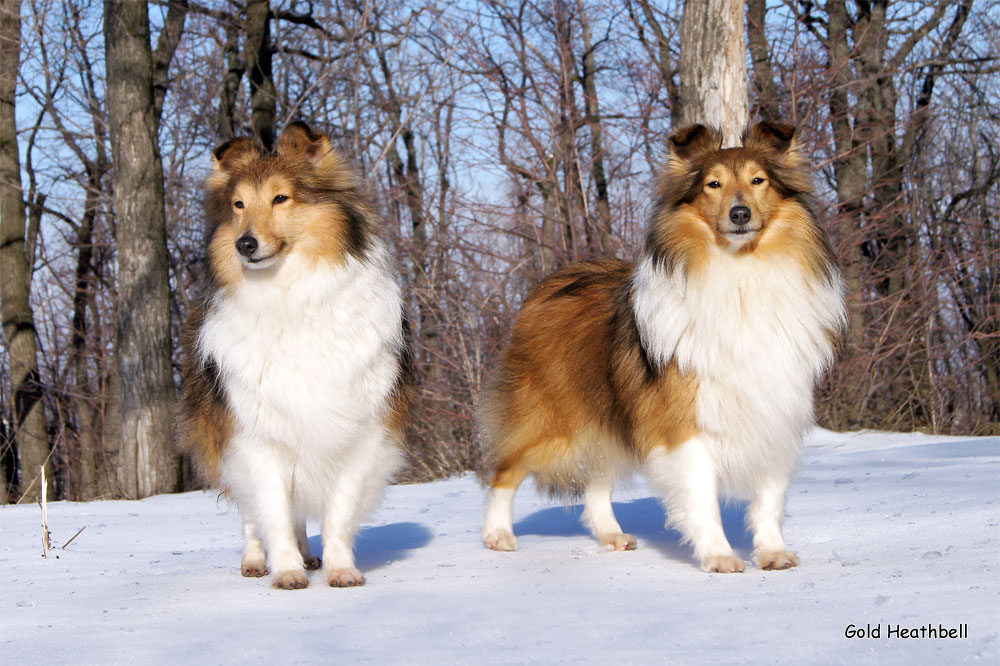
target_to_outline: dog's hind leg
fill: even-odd
[[[312,555],[309,544],[306,529],[306,522],[304,518],[298,518],[296,522],[296,540],[300,551],[303,557],[305,568],[309,570],[316,570],[320,568],[321,564],[321,559]]]
[[[501,551],[512,551],[517,549],[517,540],[513,532],[513,510],[514,498],[518,488],[528,473],[527,469],[519,465],[501,463],[492,479],[486,515],[482,532],[484,543],[491,549]]]
[[[582,518],[584,522],[602,545],[609,550],[634,550],[637,544],[636,540],[632,535],[624,534],[614,514],[611,500],[614,483],[613,477],[599,477],[590,480],[585,489],[585,507]]]
[[[766,570],[778,570],[791,568],[800,564],[796,554],[786,549],[781,528],[785,499],[785,495],[788,484],[787,479],[766,478],[758,482],[747,515],[747,522],[753,534],[754,556],[759,568]]]

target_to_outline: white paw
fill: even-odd
[[[762,551],[756,554],[756,558],[759,568],[763,570],[782,570],[794,567],[799,564],[799,558],[795,553],[787,550],[771,550],[767,551]]]
[[[295,589],[303,589],[309,586],[309,582],[304,570],[290,570],[276,573],[272,584],[273,588],[290,590]]]
[[[635,550],[637,546],[636,538],[631,535],[619,533],[620,534],[605,534],[598,537],[600,544],[610,551],[626,551]]]
[[[739,573],[744,571],[745,567],[743,560],[734,555],[722,555],[708,557],[703,560],[701,567],[704,571],[714,573]]]
[[[262,552],[259,556],[250,555],[242,557],[241,566],[241,572],[244,577],[261,577],[266,576],[269,572],[266,566],[266,559]]]
[[[500,551],[515,551],[517,548],[517,539],[511,531],[505,529],[499,528],[486,533],[484,536],[484,542],[490,549]]]
[[[365,579],[361,572],[356,568],[351,567],[347,568],[335,569],[327,572],[327,580],[330,587],[352,587],[364,585]]]

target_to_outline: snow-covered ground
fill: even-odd
[[[939,664],[1000,662],[1000,547],[1000,439],[817,431],[810,441],[787,506],[786,537],[803,562],[791,571],[763,572],[750,565],[742,576],[700,573],[674,533],[663,530],[664,512],[639,481],[617,493],[615,509],[624,529],[640,539],[637,552],[601,552],[579,523],[580,506],[552,505],[526,484],[517,501],[518,553],[494,553],[478,540],[484,493],[472,477],[391,488],[357,543],[359,565],[369,581],[363,588],[330,589],[317,572],[305,591],[277,591],[264,579],[243,579],[239,573],[241,536],[238,512],[212,493],[191,493],[130,502],[50,503],[49,524],[56,548],[43,560],[38,506],[0,507],[0,664],[323,664],[388,663],[438,664],[853,663]],[[967,628],[967,638],[905,638],[888,635],[891,629],[924,627]],[[750,556],[740,506],[725,510],[727,532],[740,553]],[[846,638],[849,625],[880,627],[881,638]],[[64,550],[57,549],[83,525],[88,527]],[[314,553],[321,544],[315,528],[309,530]]]

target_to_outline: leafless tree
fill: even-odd
[[[681,52],[679,66],[681,113],[680,120],[682,125],[701,123],[721,128],[725,146],[739,145],[740,136],[749,119],[746,56],[746,38],[744,0],[685,0],[682,25]]]
[[[157,264],[158,326],[139,323],[144,339],[160,345],[161,396],[170,396],[180,359],[173,341],[198,292],[205,250],[201,190],[212,147],[239,134],[266,137],[296,118],[324,128],[363,175],[397,258],[418,354],[421,399],[411,427],[408,482],[477,467],[475,401],[524,297],[542,276],[567,263],[594,257],[635,255],[671,128],[687,120],[682,83],[695,80],[686,66],[709,72],[727,51],[691,27],[697,2],[628,0],[619,7],[589,0],[464,2],[433,0],[417,7],[402,0],[336,0],[325,3],[215,0],[153,1],[137,48],[106,61],[111,70],[136,58],[143,101],[134,106],[142,128],[130,145],[162,167],[162,187],[164,232],[146,238],[160,255],[130,245],[113,146],[125,127],[117,114],[114,71],[105,79],[102,4],[80,0],[26,1],[17,96],[24,255],[38,343],[37,362],[56,497],[135,496],[138,481],[121,484],[115,469],[137,466],[133,451],[121,445],[131,417],[116,367],[118,315],[141,315],[124,275],[143,256]],[[848,348],[820,387],[819,421],[834,428],[872,427],[994,433],[1000,421],[1000,245],[994,212],[1000,208],[1000,84],[996,54],[1000,49],[995,0],[896,2],[748,2],[745,18],[713,23],[736,41],[731,71],[745,63],[752,116],[793,121],[817,166],[817,213],[831,233],[848,278],[852,317]],[[0,436],[7,442],[15,421],[13,348],[6,339],[0,354]],[[0,457],[8,480],[16,469],[12,445]],[[717,123],[702,109],[688,120]],[[181,468],[184,488],[195,483],[188,468]],[[161,331],[167,319],[174,334],[165,343]]]
[[[40,469],[47,468],[46,480],[50,491],[53,477],[49,453],[48,437],[42,399],[43,387],[38,368],[35,318],[30,302],[31,264],[26,243],[27,227],[16,126],[15,95],[21,51],[21,4],[19,0],[4,0],[0,8],[0,299],[4,335],[7,343],[13,399],[13,420],[10,433],[0,445],[6,447],[10,441],[16,449],[20,481],[19,492],[22,500],[32,501],[41,496]],[[0,499],[6,500],[6,488],[0,487]]]
[[[104,19],[108,110],[113,161],[119,266],[117,358],[121,389],[121,446],[119,468],[122,491],[126,496],[139,497],[177,489],[179,478],[178,459],[173,447],[172,429],[174,388],[171,358],[170,315],[163,177],[157,130],[159,123],[155,102],[153,56],[150,45],[147,6],[143,3],[105,1]]]

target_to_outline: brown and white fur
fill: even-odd
[[[662,176],[645,247],[635,264],[610,259],[569,266],[545,279],[529,297],[517,319],[494,381],[483,400],[484,445],[494,467],[483,538],[495,550],[514,550],[513,499],[520,482],[531,473],[542,488],[584,496],[584,521],[604,547],[631,550],[637,541],[621,529],[612,511],[611,494],[617,479],[639,467],[666,505],[668,520],[691,545],[704,571],[737,573],[745,568],[724,535],[720,513],[720,495],[749,499],[747,522],[753,536],[756,563],[763,569],[785,569],[799,562],[784,542],[781,530],[786,491],[798,463],[803,433],[813,422],[813,388],[831,361],[845,325],[842,279],[826,237],[810,209],[811,173],[790,126],[762,123],[747,130],[740,148],[721,149],[721,135],[703,126],[688,127],[672,135],[670,160]]]
[[[191,454],[203,475],[234,499],[243,515],[245,540],[241,569],[244,576],[262,576],[273,570],[273,586],[291,590],[309,585],[305,569],[317,569],[321,562],[310,554],[306,534],[306,517],[320,517],[323,540],[322,565],[329,586],[354,586],[365,582],[352,553],[357,526],[381,495],[399,463],[411,387],[409,349],[401,296],[378,225],[353,176],[326,136],[298,122],[285,129],[274,153],[267,153],[247,137],[228,142],[214,151],[213,170],[206,183],[209,230],[207,293],[189,319],[184,336],[186,354],[179,428],[182,448]]]

